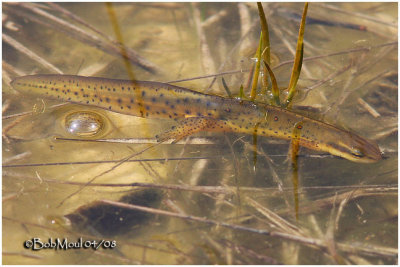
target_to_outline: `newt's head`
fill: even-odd
[[[329,143],[330,149],[330,153],[344,158],[355,162],[364,163],[371,163],[376,162],[382,159],[382,155],[378,145],[373,141],[368,140],[348,131],[346,136],[341,135],[343,136],[334,143]]]

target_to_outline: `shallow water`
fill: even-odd
[[[97,142],[93,139],[128,138],[152,138],[174,123],[167,120],[149,120],[108,112],[90,107],[71,104],[53,108],[58,102],[21,96],[8,86],[10,79],[20,75],[55,72],[3,42],[3,61],[8,64],[3,70],[3,131],[7,130],[3,145],[3,264],[336,264],[396,264],[397,257],[397,3],[329,4],[310,3],[308,17],[314,19],[306,25],[304,63],[294,107],[309,106],[314,111],[301,111],[311,116],[351,130],[363,136],[377,141],[386,158],[375,164],[360,164],[302,149],[299,161],[299,220],[294,215],[292,172],[286,159],[289,146],[288,142],[258,137],[257,164],[254,168],[252,137],[233,134],[228,135],[203,133],[195,136],[208,138],[200,144],[159,145],[133,158],[140,161],[126,163],[94,180],[99,186],[88,186],[66,199],[90,180],[111,168],[123,158],[147,148],[150,144]],[[247,83],[247,73],[258,42],[259,30],[256,4],[204,4],[192,5],[187,3],[151,4],[113,4],[125,45],[156,65],[162,71],[153,73],[134,65],[134,76],[138,79],[165,82],[235,70],[239,72],[224,76],[231,90],[236,94],[241,84]],[[59,69],[64,73],[126,79],[130,77],[124,63],[120,58],[71,37],[71,29],[47,27],[39,23],[58,25],[34,11],[35,6],[4,4],[3,11],[7,17],[3,25],[3,32]],[[301,14],[302,4],[279,4],[264,4],[270,30],[272,51],[276,60],[275,66],[293,58],[299,24],[292,12]],[[34,251],[23,248],[24,241],[35,237],[45,240],[59,238],[116,241],[116,248],[55,250],[51,249]],[[62,6],[108,36],[115,37],[105,4],[62,4]],[[92,137],[75,136],[65,130],[65,121],[75,112],[93,112],[104,125],[99,134]],[[208,91],[212,77],[175,83],[195,90],[226,95],[219,77]],[[182,217],[144,212],[134,212],[105,204],[99,200],[114,200],[176,213]],[[287,86],[290,77],[291,63],[273,69],[281,87]],[[203,38],[199,37],[196,27],[196,20],[204,22],[219,12],[223,14],[210,26],[203,26]],[[51,9],[45,11],[80,27],[79,22]],[[253,25],[247,36],[238,46],[242,28]],[[32,112],[26,116],[8,117],[22,112]],[[55,137],[86,140],[60,140]],[[337,52],[342,54],[314,58]],[[132,188],[131,183],[146,183]]]

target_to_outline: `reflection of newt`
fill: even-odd
[[[293,126],[302,127],[299,136],[299,145],[318,151],[324,151],[353,161],[366,163],[375,162],[381,159],[381,152],[376,144],[348,131],[340,129],[320,121],[311,119],[281,108],[261,103],[204,94],[180,87],[158,82],[120,80],[101,78],[64,75],[34,75],[16,78],[11,85],[19,91],[28,93],[47,98],[94,106],[115,112],[147,118],[168,118],[180,120],[180,124],[157,137],[160,142],[169,139],[177,140],[197,132],[206,131],[232,132],[272,137],[288,140],[292,138]]]

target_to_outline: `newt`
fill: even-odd
[[[299,145],[313,150],[326,152],[355,162],[370,163],[378,161],[382,158],[380,150],[377,144],[354,133],[317,120],[312,119],[282,108],[262,103],[233,98],[227,98],[215,95],[205,94],[181,87],[164,83],[149,81],[136,81],[68,75],[31,75],[15,78],[10,84],[18,91],[46,98],[93,106],[114,112],[146,118],[167,118],[176,120],[180,123],[168,131],[156,137],[159,142],[169,139],[179,140],[187,136],[201,131],[224,132],[231,132],[292,140],[293,127],[300,127],[298,139]]]

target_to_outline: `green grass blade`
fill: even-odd
[[[270,45],[269,34],[268,25],[264,11],[261,3],[257,1],[257,5],[259,13],[261,27],[262,35],[262,50],[261,48],[262,53],[261,55],[264,61],[269,65],[271,65]],[[267,91],[271,89],[271,84],[269,83],[267,70],[263,67],[263,82],[262,87],[261,94],[264,95],[268,92]]]
[[[270,47],[269,34],[268,25],[263,8],[261,3],[259,2],[257,2],[261,26],[262,34],[263,46],[261,51],[263,51],[263,58],[268,65],[270,65],[271,64],[270,59]]]
[[[275,104],[275,105],[280,106],[280,101],[279,90],[278,85],[276,79],[272,70],[266,62],[264,61],[265,68],[268,72],[271,78],[272,87],[272,91]]]
[[[288,88],[288,95],[284,103],[283,104],[284,107],[287,107],[291,102],[294,96],[296,89],[296,87],[301,70],[303,58],[303,53],[304,47],[303,40],[305,28],[305,24],[308,6],[308,3],[305,3],[300,27],[299,32],[296,50],[296,54],[293,67],[291,76]]]
[[[257,90],[258,81],[260,69],[260,65],[262,48],[262,32],[260,35],[259,45],[256,54],[256,59],[257,59],[253,77],[250,98],[251,101],[254,101],[256,96]]]
[[[245,96],[243,84],[241,84],[239,91],[239,99],[245,99]]]

